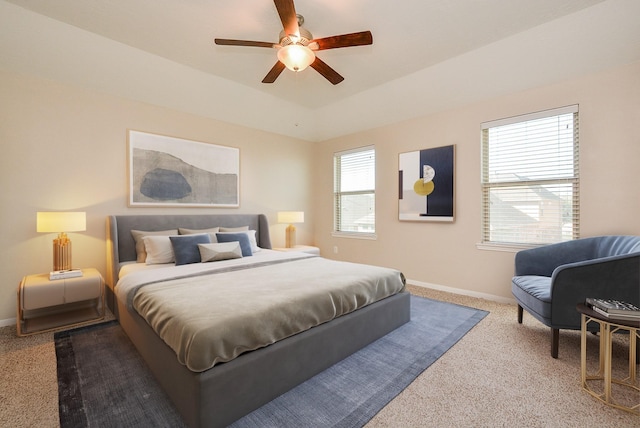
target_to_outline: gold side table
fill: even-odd
[[[612,396],[612,384],[616,384],[635,392],[635,396],[640,397],[640,388],[637,382],[636,363],[638,338],[640,338],[640,321],[617,320],[605,317],[581,302],[576,308],[581,315],[581,382],[583,389],[599,400],[610,406],[636,414],[640,416],[640,402],[632,406],[623,405]],[[612,378],[612,340],[613,334],[622,331],[629,331],[629,356],[628,377],[622,379]],[[589,323],[595,323],[599,325],[600,338],[599,347],[599,368],[597,374],[588,374],[586,364],[587,351],[586,347],[587,329]],[[594,381],[603,382],[602,391],[598,392],[591,385]]]

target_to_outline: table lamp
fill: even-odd
[[[86,212],[37,212],[37,232],[50,233],[59,233],[58,237],[53,240],[53,271],[70,270],[72,261],[71,252],[71,240],[67,237],[66,232],[86,231]]]
[[[289,225],[286,229],[286,248],[291,248],[295,247],[296,243],[296,229],[293,223],[304,223],[304,212],[296,211],[287,211],[285,212],[278,212],[278,223],[284,223]]]

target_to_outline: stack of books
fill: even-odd
[[[600,314],[607,318],[619,320],[640,321],[640,309],[634,305],[629,303],[616,300],[607,299],[587,298],[586,301],[586,305],[591,308],[599,314]]]
[[[83,276],[82,270],[78,269],[68,269],[70,270],[66,270],[54,271],[50,272],[49,277],[50,280],[64,279],[69,278],[79,277]]]

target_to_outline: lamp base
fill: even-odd
[[[290,224],[286,229],[286,248],[291,248],[295,247],[296,243],[296,229],[294,225]]]
[[[60,233],[57,238],[53,240],[53,270],[56,271],[71,270],[71,263],[72,259],[71,254],[71,242],[65,233]]]

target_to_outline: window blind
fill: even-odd
[[[334,232],[341,232],[371,234],[375,233],[375,149],[371,146],[347,151],[334,153]]]
[[[515,244],[546,244],[579,238],[579,187],[578,106],[575,105],[482,124],[482,243]]]

